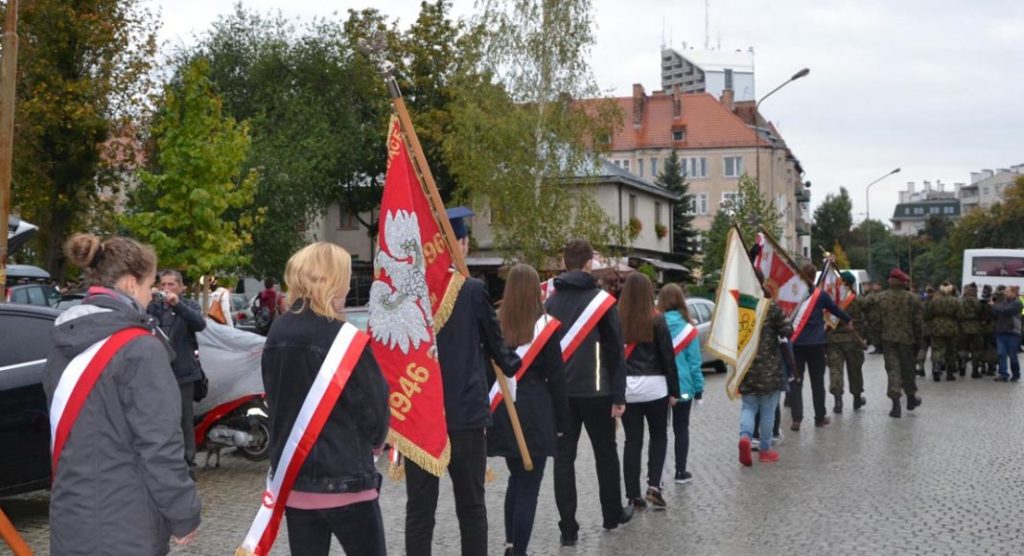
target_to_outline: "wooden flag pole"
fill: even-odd
[[[11,192],[14,114],[16,89],[18,40],[17,35],[18,0],[8,0],[2,48],[2,74],[0,74],[0,303],[6,299],[6,286],[8,251],[9,217],[11,206]]]
[[[0,536],[10,548],[15,556],[32,556],[33,553],[3,512],[4,511],[0,510]]]
[[[382,72],[404,135],[413,153],[413,162],[421,176],[442,235],[457,269],[462,276],[469,277],[469,273],[461,247],[456,241],[454,232],[446,215],[445,208],[414,128],[400,89],[391,72],[391,65],[383,61],[378,52],[367,48],[369,57],[376,60]],[[500,368],[492,362],[496,376],[509,416],[516,442],[523,460],[524,468],[528,471],[533,470],[533,465],[506,377]]]

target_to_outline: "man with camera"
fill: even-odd
[[[160,329],[166,336],[175,354],[171,364],[181,392],[182,426],[185,444],[185,458],[190,470],[190,474],[194,476],[196,447],[195,443],[193,402],[197,396],[196,389],[204,377],[198,357],[198,345],[196,333],[206,328],[206,323],[199,305],[195,300],[181,298],[184,289],[182,276],[177,270],[164,270],[158,275],[159,288],[146,312],[155,318]],[[206,393],[200,392],[200,399]]]
[[[995,380],[999,382],[1019,381],[1021,376],[1018,352],[1021,340],[1022,303],[1019,297],[1019,290],[1017,286],[1006,287],[998,286],[992,299],[992,313],[995,319],[995,331],[998,350],[998,371],[999,375]]]

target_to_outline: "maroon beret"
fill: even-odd
[[[900,281],[906,283],[910,283],[910,278],[908,275],[898,268],[893,268],[889,275],[889,280],[895,280]]]

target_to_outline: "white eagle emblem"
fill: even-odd
[[[388,246],[378,251],[374,261],[375,275],[379,276],[382,270],[390,277],[391,285],[378,279],[373,282],[370,292],[368,326],[374,339],[392,349],[396,346],[405,354],[431,339],[430,332],[433,322],[425,273],[422,246],[417,215],[404,210],[388,211],[384,220],[384,235]]]

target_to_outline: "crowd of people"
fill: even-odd
[[[593,248],[579,239],[563,248],[564,272],[553,279],[553,291],[543,300],[537,270],[521,263],[509,271],[499,312],[495,310],[483,283],[469,277],[462,286],[436,342],[451,455],[447,470],[452,484],[463,555],[488,554],[488,519],[485,502],[487,456],[504,458],[509,472],[504,504],[505,554],[527,554],[548,457],[553,459],[554,487],[562,546],[574,546],[579,540],[578,503],[591,494],[577,492],[576,457],[584,427],[593,453],[602,526],[609,531],[629,522],[637,511],[667,509],[662,479],[667,457],[669,422],[674,432],[675,482],[684,486],[694,479],[688,468],[690,408],[704,397],[700,347],[682,287],[669,283],[656,292],[650,278],[639,272],[627,276],[617,301],[602,290],[592,274]],[[130,330],[136,334],[115,351],[93,387],[101,394],[84,398],[70,421],[86,422],[81,433],[58,440],[51,505],[51,551],[56,554],[130,553],[165,554],[169,538],[181,545],[194,540],[201,516],[193,472],[195,447],[191,440],[191,402],[203,379],[194,335],[206,325],[198,305],[182,297],[182,275],[170,270],[158,273],[153,250],[129,239],[78,234],[67,243],[66,252],[92,285],[84,302],[57,319],[45,386],[50,400],[67,395],[66,379],[78,367],[91,368],[99,343]],[[862,369],[868,343],[883,353],[893,417],[920,405],[915,379],[923,373],[921,352],[931,347],[934,380],[955,380],[970,365],[974,378],[998,372],[1000,381],[1018,381],[1022,307],[1017,288],[997,288],[978,297],[972,284],[959,297],[949,283],[916,295],[906,274],[894,268],[886,291],[876,287],[842,307],[824,291],[816,288],[797,326],[775,304],[774,284],[763,283],[769,305],[753,363],[740,383],[739,463],[750,467],[755,449],[761,464],[777,463],[781,396],[785,392],[795,432],[803,421],[803,378],[809,376],[815,427],[827,427],[826,368],[835,413],[842,412],[847,379],[855,411],[866,405]],[[282,501],[292,554],[327,555],[333,535],[349,554],[385,554],[385,532],[379,502],[381,479],[374,459],[382,452],[390,420],[387,384],[370,348],[353,357],[349,375]],[[350,287],[351,259],[341,247],[320,241],[304,248],[291,257],[285,271],[286,301],[268,280],[259,304],[275,308],[261,364],[271,416],[271,477],[284,472],[282,460],[291,458],[293,428],[346,326],[344,304]],[[406,459],[405,553],[412,555],[431,554],[440,479]],[[527,465],[518,449],[510,416],[502,405],[492,412],[488,394],[496,369],[510,377],[520,374],[515,403],[533,465]],[[516,349],[538,340],[538,323],[557,318],[559,331],[545,340],[525,370]],[[621,466],[615,428],[620,417],[625,437]],[[459,248],[469,250],[464,226],[455,226]],[[645,435],[649,438],[645,473],[642,459]],[[854,288],[854,275],[844,272],[841,279]],[[801,270],[812,277],[816,269],[810,264]]]

